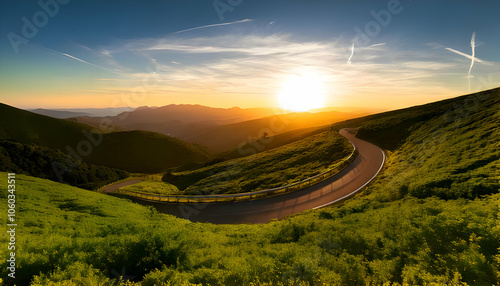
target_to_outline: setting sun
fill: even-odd
[[[324,107],[325,96],[324,83],[316,72],[307,71],[309,72],[303,72],[290,76],[284,83],[278,97],[280,108],[291,111],[307,111],[313,109]]]

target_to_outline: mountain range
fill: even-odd
[[[40,108],[36,109],[29,109],[28,111],[39,114],[61,119],[65,119],[73,117],[88,116],[92,116],[96,117],[103,116],[115,116],[123,112],[130,111],[134,110],[136,108],[126,107],[120,107],[114,108],[111,107],[107,108],[85,108],[63,109],[44,109]]]
[[[230,151],[242,144],[256,140],[263,136],[271,136],[293,130],[331,124],[340,121],[366,114],[366,112],[354,112],[350,113],[334,111],[291,113],[284,113],[280,110],[269,108],[257,108],[243,109],[236,107],[226,109],[209,107],[197,105],[168,105],[155,108],[147,107],[142,107],[132,111],[122,113],[116,116],[104,117],[77,117],[69,119],[77,122],[86,124],[96,127],[100,127],[103,121],[109,122],[112,128],[102,131],[106,132],[120,130],[143,130],[157,132],[192,143],[198,143],[208,147],[212,151],[216,153],[222,153]]]

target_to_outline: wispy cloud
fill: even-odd
[[[317,42],[300,42],[290,41],[288,35],[272,35],[264,36],[250,35],[246,36],[224,35],[223,36],[211,37],[188,38],[176,39],[161,39],[150,41],[138,41],[128,44],[127,48],[132,51],[158,51],[162,50],[167,51],[183,53],[197,53],[201,54],[224,53],[242,53],[251,55],[262,56],[281,53],[298,52],[309,52],[312,50],[321,48],[322,44]]]
[[[360,53],[356,54],[356,65],[348,69],[342,68],[346,63],[344,51],[350,48],[351,54],[348,59],[352,60],[354,46],[344,47],[341,40],[323,41],[303,41],[286,34],[255,35],[226,34],[212,37],[143,39],[129,42],[125,47],[133,53],[155,54],[161,77],[166,89],[199,89],[201,93],[208,90],[212,93],[275,94],[286,76],[298,69],[307,68],[316,70],[330,86],[334,86],[337,93],[353,94],[396,93],[408,94],[417,87],[421,90],[424,82],[436,83],[441,75],[448,75],[457,68],[456,63],[437,60],[435,55],[429,55],[429,51],[411,51],[389,47],[380,49],[386,43],[380,43],[365,47],[360,47]],[[190,59],[181,65],[171,60],[179,57]],[[139,79],[142,74],[131,75]],[[431,93],[439,88],[429,88]]]
[[[463,61],[449,57],[443,57],[443,53],[436,49],[432,50],[427,46],[411,49],[392,43],[379,43],[366,47],[347,46],[342,39],[334,39],[319,41],[307,41],[288,34],[243,34],[228,33],[205,37],[191,37],[187,34],[177,37],[166,36],[150,39],[136,39],[117,45],[104,47],[97,51],[126,68],[122,70],[125,75],[120,79],[102,81],[103,93],[122,90],[142,84],[143,79],[149,76],[145,68],[150,65],[154,66],[161,84],[149,93],[165,98],[205,94],[227,96],[239,94],[244,98],[271,98],[280,91],[283,82],[290,75],[301,69],[310,69],[315,71],[327,85],[332,96],[339,98],[350,98],[354,96],[392,96],[407,104],[424,102],[424,94],[441,95],[457,94],[457,88],[450,84],[450,76],[456,77],[458,81]],[[356,65],[345,68],[352,61],[356,48]],[[466,54],[447,47],[447,50],[469,58]],[[488,62],[474,57],[477,62],[484,63]],[[347,64],[345,51],[350,51],[348,57]],[[412,94],[414,101],[408,99]]]

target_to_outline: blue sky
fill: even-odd
[[[18,1],[0,0],[1,39],[0,44],[0,88],[2,102],[25,108],[41,107],[50,108],[162,105],[186,103],[223,107],[276,106],[278,94],[290,75],[313,72],[326,87],[325,105],[371,107],[390,109],[424,103],[493,87],[500,86],[500,34],[499,1],[395,1],[297,1],[222,0],[218,1],[70,1],[42,0],[55,12],[47,16],[46,25],[40,25],[34,35],[23,35],[23,16],[31,23],[44,21],[42,6],[36,1]],[[472,54],[471,37],[475,31],[475,53],[474,64],[469,75]],[[18,46],[19,36],[27,40]]]

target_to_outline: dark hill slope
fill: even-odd
[[[122,169],[134,172],[158,172],[168,168],[196,162],[203,162],[209,160],[211,156],[204,147],[184,142],[178,139],[152,132],[145,132],[141,131],[100,134],[92,133],[92,127],[78,123],[49,117],[18,109],[4,104],[0,104],[0,139],[4,139],[19,142],[25,144],[34,144],[60,150],[66,153],[72,153],[67,150],[72,150],[83,160],[89,163]]]

